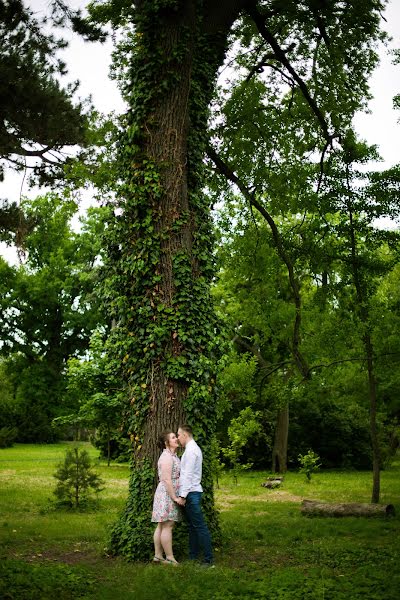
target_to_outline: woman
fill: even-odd
[[[163,432],[160,437],[160,445],[163,450],[158,462],[158,471],[159,483],[156,490],[154,498],[152,516],[152,522],[158,523],[154,533],[154,542],[155,554],[152,562],[161,563],[165,563],[178,564],[173,555],[172,542],[172,532],[175,522],[180,521],[182,517],[178,504],[182,504],[182,500],[178,496],[179,479],[180,469],[180,461],[176,454],[179,443],[175,433],[171,432]],[[163,551],[165,554],[165,559],[163,556]]]

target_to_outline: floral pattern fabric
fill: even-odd
[[[180,468],[180,459],[173,453],[166,449],[161,455],[158,462],[158,472],[159,482],[154,497],[152,515],[152,522],[178,521],[182,520],[182,516],[180,508],[171,498],[167,491],[165,484],[161,479],[162,461],[169,455],[172,459],[172,470],[171,477],[173,488],[178,496]]]

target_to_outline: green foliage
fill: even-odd
[[[298,454],[305,454],[311,447],[319,455],[325,468],[364,469],[371,469],[371,448],[369,426],[369,414],[366,399],[365,383],[359,364],[345,363],[342,367],[327,369],[316,373],[312,380],[305,386],[298,386],[292,390],[291,403],[291,414],[289,426],[289,436],[288,461],[289,466],[294,467],[298,464]]]
[[[120,431],[121,428],[117,429],[110,429],[103,422],[90,439],[93,446],[99,450],[101,457],[107,459],[108,463],[111,460],[121,463],[125,463],[130,461],[132,457],[132,443],[125,431]]]
[[[149,525],[151,517],[151,511],[154,487],[154,472],[151,464],[149,460],[145,460],[138,464],[133,463],[131,469],[131,473],[129,485],[129,494],[124,513],[114,526],[112,531],[109,550],[113,554],[121,554],[132,559],[139,557],[143,559],[149,559],[153,553],[152,542],[152,534],[154,527]]]
[[[54,416],[60,409],[60,399],[62,395],[63,387],[56,369],[51,368],[46,362],[40,359],[33,361],[19,353],[11,356],[4,362],[8,379],[13,389],[13,396],[5,401],[0,401],[0,423],[6,427],[14,423],[18,430],[17,441],[52,443],[59,437],[59,430],[51,425]]]
[[[62,176],[62,164],[66,161],[62,151],[65,146],[85,145],[87,118],[82,104],[74,104],[73,97],[78,84],[71,84],[63,89],[60,85],[58,77],[66,73],[65,63],[57,57],[57,50],[67,47],[65,41],[45,32],[45,19],[40,19],[19,0],[3,0],[0,7],[0,36],[2,40],[0,52],[0,77],[1,81],[0,110],[2,117],[2,127],[0,135],[0,153],[3,160],[10,161],[13,167],[20,170],[25,169],[27,165],[33,167],[32,157],[40,160],[35,167],[35,176],[39,175],[42,180]],[[4,171],[1,166],[0,175]]]
[[[221,462],[220,457],[221,450],[220,446],[216,437],[213,437],[211,444],[211,455],[210,468],[214,479],[216,483],[217,488],[219,488],[219,480],[225,468],[225,464]]]
[[[236,353],[225,354],[223,360],[218,378],[219,385],[221,390],[219,403],[220,409],[220,413],[219,417],[223,418],[225,414],[237,413],[239,409],[252,404],[256,403],[256,392],[254,386],[254,382],[257,369],[257,363],[256,358],[249,353],[240,354]],[[214,295],[221,292],[214,290]]]
[[[12,427],[8,426],[10,427],[4,427],[0,428],[0,448],[4,448],[12,446],[18,434],[18,431],[16,427]]]
[[[58,481],[56,488],[54,492],[60,506],[67,506],[75,509],[82,508],[87,505],[90,498],[90,494],[94,492],[97,498],[98,493],[102,491],[102,484],[104,483],[100,478],[98,474],[93,471],[93,466],[87,451],[76,447],[66,452],[64,463],[59,464],[56,472],[54,476]]]
[[[70,358],[67,367],[67,403],[75,408],[75,412],[65,415],[54,420],[54,424],[70,424],[77,432],[82,426],[95,430],[93,442],[97,447],[102,448],[102,453],[110,462],[110,458],[118,458],[128,460],[132,448],[127,438],[126,430],[122,427],[123,413],[123,402],[121,396],[120,383],[115,377],[109,366],[104,349],[104,333],[98,329],[94,331],[89,343],[89,349],[84,359]]]
[[[3,364],[11,391],[8,395],[7,408],[2,409],[0,396],[0,424],[8,425],[6,412],[11,417],[13,412],[19,432],[19,441],[55,441],[59,432],[52,427],[52,419],[66,412],[68,407],[64,405],[65,393],[65,364],[69,357],[86,351],[91,331],[101,320],[98,299],[94,291],[98,274],[94,261],[100,252],[99,247],[98,231],[101,225],[95,224],[93,212],[99,217],[102,209],[90,210],[80,233],[73,232],[70,226],[78,207],[74,201],[49,194],[32,200],[22,200],[20,209],[28,221],[34,224],[20,242],[20,249],[24,249],[25,260],[18,266],[11,266],[0,258],[0,329],[2,341],[0,352],[6,358]]]
[[[230,192],[225,197],[229,205],[220,218],[222,244],[219,251],[221,272],[215,295],[238,352],[252,352],[258,363],[253,386],[258,392],[256,407],[261,409],[266,399],[278,406],[285,398],[290,400],[289,456],[293,462],[299,453],[312,446],[330,466],[370,467],[371,463],[371,448],[367,399],[372,391],[368,388],[366,340],[369,336],[378,390],[378,426],[383,455],[393,446],[382,429],[398,412],[394,381],[398,379],[398,346],[391,332],[397,330],[398,310],[383,291],[396,276],[398,232],[376,229],[376,219],[384,217],[396,218],[398,211],[397,197],[399,186],[398,169],[392,169],[387,173],[362,172],[358,165],[345,162],[353,159],[362,164],[375,156],[375,151],[360,143],[349,132],[345,151],[331,158],[319,196],[314,194],[306,179],[315,182],[315,169],[304,160],[298,178],[291,174],[292,162],[286,165],[284,157],[266,171],[264,167],[266,191],[256,196],[275,224],[279,235],[257,215],[248,224],[247,208]],[[292,214],[279,200],[289,192],[281,187],[282,179],[270,181],[275,170],[290,179],[292,190],[291,200],[301,207],[301,216]],[[309,367],[301,385],[297,379],[298,364],[293,350],[297,346]],[[293,336],[295,318],[301,323],[295,347]],[[294,277],[296,285],[287,285]]]
[[[305,455],[299,455],[298,459],[301,466],[299,470],[300,473],[304,473],[306,476],[307,482],[310,482],[312,474],[318,471],[321,467],[320,458],[313,450],[309,450]]]
[[[238,476],[243,470],[247,470],[252,467],[252,463],[241,463],[240,460],[245,446],[251,438],[260,432],[261,428],[260,417],[260,413],[252,410],[249,406],[239,413],[238,417],[232,420],[228,429],[228,433],[230,444],[228,448],[222,448],[222,453],[230,461],[233,478],[236,484],[238,483]]]

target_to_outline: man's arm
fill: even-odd
[[[187,449],[185,453],[183,468],[181,468],[180,486],[179,491],[179,496],[186,499],[192,485],[193,476],[195,468],[197,457],[195,451],[191,449]]]

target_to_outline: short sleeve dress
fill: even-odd
[[[166,449],[165,448],[160,457],[158,463],[158,472],[159,482],[154,497],[152,515],[152,522],[178,521],[182,520],[182,516],[180,508],[171,498],[168,493],[164,483],[161,479],[161,463],[167,456],[172,457],[172,471],[171,476],[173,488],[178,496],[180,468],[180,460],[175,454]]]

